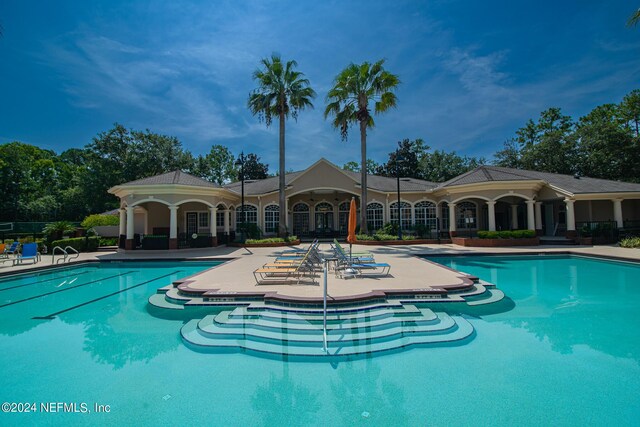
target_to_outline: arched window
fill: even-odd
[[[426,201],[415,203],[414,210],[415,225],[423,225],[428,227],[428,229],[436,229],[436,207],[434,203]]]
[[[264,211],[265,232],[277,232],[279,227],[279,205],[271,205],[265,206]]]
[[[401,228],[404,230],[411,228],[411,205],[406,202],[401,202],[400,207]],[[391,223],[398,223],[398,204],[399,203],[395,202],[390,205],[391,215]]]
[[[367,222],[367,226],[368,230],[373,231],[380,229],[383,225],[383,205],[379,203],[374,202],[368,204],[366,214]]]
[[[457,227],[458,229],[471,228],[477,228],[477,208],[475,204],[471,202],[464,202],[457,204],[456,209]]]
[[[297,204],[293,206],[293,211],[296,212],[307,212],[309,211],[309,207],[307,204],[303,203],[297,203]]]
[[[244,207],[245,223],[250,224],[257,224],[257,207],[252,205],[245,204]],[[238,206],[236,209],[236,228],[237,230],[242,223],[242,206]]]

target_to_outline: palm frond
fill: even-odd
[[[627,26],[630,27],[636,26],[640,21],[640,7],[636,12],[632,14],[627,22]]]

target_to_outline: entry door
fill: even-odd
[[[333,227],[333,212],[318,212],[315,216],[315,227],[316,231],[332,231]]]
[[[186,214],[186,231],[188,236],[198,232],[198,214],[195,212],[189,212],[187,213]]]
[[[545,235],[549,236],[553,236],[555,229],[554,212],[554,208],[553,204],[544,204],[545,212]]]
[[[309,212],[293,212],[293,234],[299,236],[308,234],[309,224]]]

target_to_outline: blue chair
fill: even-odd
[[[35,264],[40,261],[40,255],[37,250],[37,243],[27,243],[22,246],[22,253],[17,255],[17,258],[13,262],[13,266],[18,265],[23,263],[26,261],[31,261]]]
[[[9,248],[5,250],[4,254],[7,255],[13,254],[13,255],[17,254],[20,246],[20,244],[18,241],[14,241]]]

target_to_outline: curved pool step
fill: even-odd
[[[236,313],[237,309],[232,311],[224,311],[211,316],[212,322],[220,327],[247,326],[267,330],[271,329],[278,330],[285,329],[301,331],[316,331],[324,326],[322,317],[306,320],[298,318],[294,321],[288,318],[276,318],[265,316],[243,316]],[[361,329],[366,328],[378,328],[396,324],[433,324],[440,321],[437,315],[428,308],[416,309],[418,314],[411,315],[395,316],[393,314],[367,317],[351,317],[340,319],[327,320],[327,330]]]
[[[456,326],[445,334],[416,334],[408,331],[404,334],[398,334],[392,338],[383,341],[365,338],[357,341],[329,341],[326,353],[322,348],[322,339],[307,344],[294,341],[272,340],[256,340],[244,338],[222,338],[203,335],[198,325],[199,320],[193,320],[185,324],[181,330],[182,337],[187,345],[198,350],[216,350],[225,349],[245,350],[279,355],[294,356],[352,356],[400,349],[416,345],[441,345],[463,340],[473,335],[474,328],[467,320],[458,316],[452,316],[451,318]]]
[[[322,325],[309,325],[315,329],[298,329],[293,325],[285,324],[278,328],[274,327],[270,328],[253,324],[239,324],[222,326],[214,320],[217,316],[207,316],[198,322],[199,332],[208,338],[234,339],[241,338],[266,341],[284,341],[300,343],[300,345],[315,345],[314,343],[323,342],[323,330]],[[327,340],[332,341],[351,341],[374,340],[381,341],[391,339],[399,335],[408,334],[444,334],[456,327],[455,321],[448,315],[441,313],[438,322],[391,322],[375,327],[371,327],[361,321],[354,324],[348,323],[339,328],[327,329]]]
[[[156,307],[164,309],[177,310],[184,310],[184,304],[177,304],[170,301],[166,298],[164,293],[157,293],[151,295],[148,299],[148,303]]]
[[[327,322],[341,322],[346,320],[368,318],[383,318],[397,316],[409,316],[424,315],[420,309],[413,305],[406,305],[395,304],[388,306],[369,306],[357,311],[353,308],[327,308]],[[263,308],[252,304],[250,307],[239,307],[230,314],[230,317],[256,318],[257,317],[279,321],[285,321],[293,323],[304,323],[323,322],[323,309],[303,309],[283,310],[284,309],[273,310],[267,306]],[[429,315],[435,319],[434,314]]]
[[[505,294],[500,290],[496,288],[487,288],[485,293],[479,296],[472,299],[466,301],[469,306],[473,306],[491,304],[500,301],[505,298]]]

